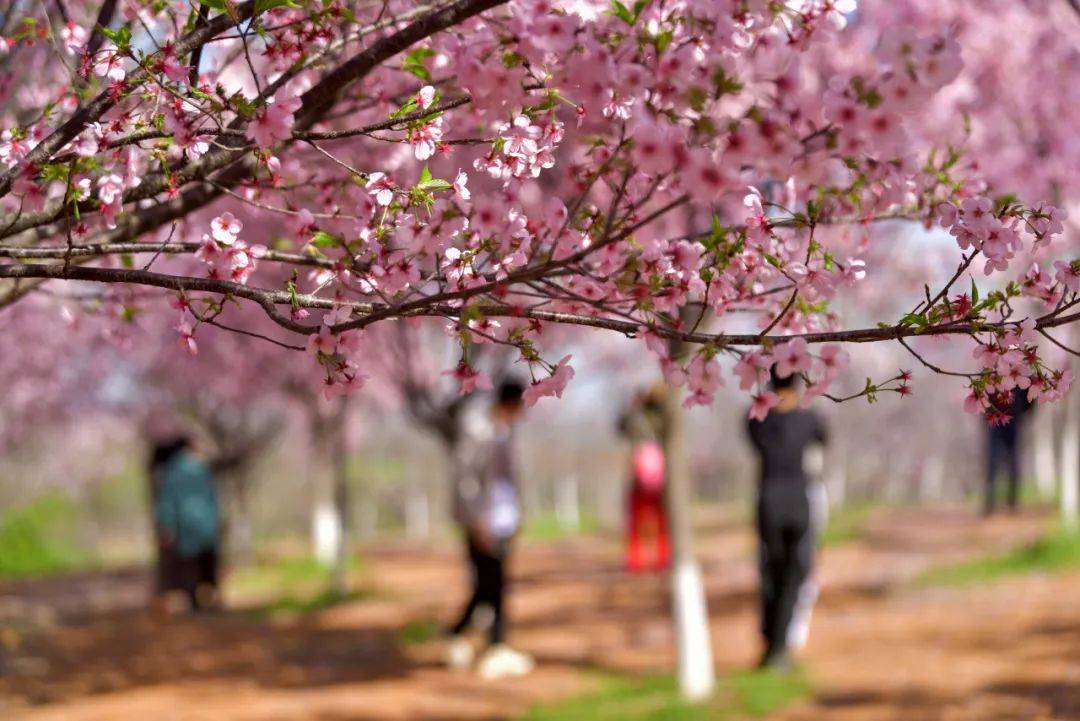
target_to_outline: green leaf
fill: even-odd
[[[415,187],[417,190],[424,191],[446,190],[453,187],[452,184],[445,180],[433,177],[428,166],[424,165],[419,180]]]
[[[688,102],[691,108],[697,112],[701,112],[704,108],[707,97],[704,90],[695,86],[690,88],[687,94]]]
[[[400,108],[389,116],[392,119],[396,119],[407,115],[418,109],[418,105],[414,96]]]
[[[973,307],[977,305],[979,301],[979,293],[978,288],[975,282],[974,277],[971,280],[971,302]]]
[[[340,237],[322,230],[318,230],[313,235],[310,241],[310,244],[318,248],[323,248],[339,244],[343,241]]]
[[[631,12],[623,3],[618,0],[611,0],[611,14],[628,24],[632,26],[634,24],[635,18]]]
[[[632,11],[622,2],[618,0],[612,0],[610,13],[631,26],[635,24],[644,10],[648,7],[650,0],[635,0]]]
[[[227,6],[225,0],[200,0],[201,4],[213,10],[221,12],[227,12]]]
[[[913,325],[921,328],[928,327],[929,323],[928,319],[924,315],[917,313],[911,313],[904,315],[900,322],[901,325]]]
[[[117,29],[103,28],[101,33],[108,39],[119,48],[126,48],[130,44],[131,34],[130,28],[123,26]]]
[[[401,69],[423,80],[430,82],[432,78],[430,72],[426,66],[426,60],[435,55],[434,51],[426,47],[417,47],[406,55],[402,60]]]
[[[292,0],[256,0],[254,14],[258,15],[269,10],[285,6],[296,8],[301,7]]]
[[[654,45],[658,54],[663,53],[666,48],[670,45],[674,37],[673,31],[669,29],[666,29],[657,34],[653,40]]]
[[[715,96],[718,97],[729,94],[735,94],[741,91],[744,86],[737,78],[729,74],[725,68],[719,65],[713,73],[712,77],[714,88]]]

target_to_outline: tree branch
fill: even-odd
[[[104,0],[101,6],[86,47],[86,52],[92,56],[99,50],[103,42],[104,37],[102,30],[111,24],[117,5],[117,0]]]
[[[134,269],[32,264],[28,265],[0,265],[0,278],[77,280],[107,283],[123,283],[157,287],[176,292],[206,292],[250,300],[260,305],[272,320],[288,330],[306,335],[317,333],[320,326],[300,323],[278,310],[277,306],[292,306],[327,310],[344,305],[373,322],[391,318],[418,317],[460,317],[464,312],[477,312],[488,317],[513,317],[612,330],[633,338],[647,329],[664,339],[719,346],[770,346],[800,337],[810,343],[866,343],[899,340],[919,336],[973,335],[979,333],[1005,331],[1016,323],[989,323],[960,321],[919,329],[906,324],[848,330],[784,335],[737,334],[692,332],[631,321],[533,309],[505,303],[480,303],[468,306],[457,303],[431,303],[425,306],[396,311],[383,303],[338,301],[309,295],[293,295],[284,291],[274,291],[222,280],[171,275]],[[1057,327],[1080,321],[1080,311],[1067,315],[1046,315],[1035,321],[1039,330]],[[356,327],[350,322],[336,325],[332,330],[337,333]]]

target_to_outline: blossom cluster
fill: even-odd
[[[44,17],[0,42],[5,63],[64,55],[32,81],[0,79],[0,161],[7,173],[0,199],[0,239],[50,248],[146,239],[149,250],[176,233],[213,280],[244,285],[250,297],[293,298],[282,332],[305,332],[329,394],[362,385],[363,348],[356,333],[335,327],[361,312],[379,320],[425,315],[449,319],[449,332],[464,346],[487,343],[512,347],[533,373],[526,401],[561,395],[574,374],[569,355],[554,363],[542,359],[545,324],[595,325],[642,338],[669,382],[687,388],[689,405],[710,403],[723,383],[722,360],[732,358],[742,390],[753,391],[755,417],[775,405],[768,373],[805,378],[808,398],[825,394],[848,359],[834,344],[813,352],[803,335],[837,333],[849,322],[839,300],[878,292],[889,263],[885,221],[940,222],[960,249],[956,282],[972,265],[1005,289],[978,298],[914,284],[919,307],[895,326],[905,332],[946,331],[975,337],[983,365],[972,388],[979,403],[1011,387],[1038,388],[1053,398],[1066,377],[1046,367],[1031,333],[1012,339],[1019,298],[1034,298],[1052,315],[1072,306],[1080,289],[1080,264],[1060,254],[1068,219],[1065,209],[1010,194],[967,148],[982,139],[954,111],[951,131],[927,120],[928,108],[957,106],[997,80],[991,71],[964,76],[974,39],[964,23],[934,21],[930,0],[899,3],[911,11],[870,8],[851,24],[852,1],[611,3],[598,0],[486,3],[458,0],[447,14],[395,0],[380,8],[349,0],[318,3],[255,3],[203,14],[215,28],[206,51],[191,39],[207,26],[185,22],[175,4],[118,3],[122,21],[97,32],[92,7],[74,9],[53,39]],[[449,373],[467,394],[490,381],[464,359]],[[667,342],[690,331],[704,345],[677,355]],[[199,319],[188,307],[179,332],[190,351]],[[1031,98],[1042,126],[1062,99]],[[183,259],[155,260],[157,272],[184,275]],[[980,337],[988,323],[1001,330],[991,341]],[[738,349],[724,340],[740,331],[745,341]],[[334,311],[312,320],[308,305]],[[940,264],[920,271],[931,280]]]
[[[203,234],[199,247],[194,256],[206,265],[207,276],[215,279],[226,278],[237,283],[246,284],[256,268],[256,260],[264,256],[267,250],[262,244],[249,245],[238,237],[243,228],[243,223],[230,212],[226,212],[211,221],[209,234]]]

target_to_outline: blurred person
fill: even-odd
[[[168,593],[181,590],[187,597],[193,611],[201,611],[217,603],[219,583],[221,519],[214,479],[207,464],[192,451],[190,441],[186,436],[178,435],[155,445],[151,459],[151,479],[155,534],[158,548],[158,561],[155,608],[164,613]]]
[[[164,543],[160,528],[156,518],[156,511],[162,483],[164,467],[178,449],[177,438],[159,432],[151,445],[147,468],[150,523],[153,535],[155,557],[154,580],[151,609],[156,615],[165,615],[167,608],[167,594],[172,591],[182,590],[178,577],[177,563],[172,548]]]
[[[984,506],[984,515],[992,515],[997,507],[998,485],[1002,474],[1006,475],[1007,491],[1007,502],[1010,512],[1018,512],[1021,480],[1021,446],[1020,439],[1022,427],[1031,405],[1024,390],[1015,387],[1011,392],[992,398],[992,407],[987,411],[986,418],[987,423],[986,438],[987,449]]]
[[[791,666],[790,651],[806,641],[809,608],[817,594],[812,574],[820,509],[820,490],[806,466],[807,450],[826,444],[827,432],[823,419],[812,410],[800,407],[800,396],[796,376],[779,377],[774,368],[771,372],[771,386],[779,402],[763,420],[749,419],[748,435],[760,459],[757,507],[757,525],[761,582],[761,628],[765,646],[761,667],[786,668]]]
[[[486,413],[469,414],[463,421],[463,436],[457,451],[454,496],[454,518],[463,528],[471,571],[472,593],[459,619],[451,629],[447,657],[448,664],[455,668],[470,667],[474,661],[475,649],[464,635],[477,619],[481,608],[486,609],[488,646],[477,664],[477,672],[486,679],[525,675],[534,668],[533,658],[506,645],[505,599],[507,584],[506,568],[512,541],[520,527],[522,514],[519,494],[515,443],[515,427],[522,414],[524,386],[516,380],[506,380],[500,384]]]
[[[632,443],[630,486],[627,501],[627,525],[626,567],[632,572],[666,569],[670,561],[670,543],[664,493],[666,477],[665,458],[662,445],[663,419],[662,407],[664,387],[657,385],[637,395],[619,421],[619,429]]]

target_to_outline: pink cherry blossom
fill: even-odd
[[[266,148],[291,136],[295,110],[299,109],[301,105],[300,98],[286,90],[282,90],[274,97],[273,102],[267,105],[258,112],[248,126],[247,137],[254,141],[259,147]]]
[[[574,369],[567,364],[572,357],[568,354],[557,363],[551,375],[538,381],[534,381],[524,390],[523,399],[526,407],[532,407],[540,398],[551,396],[560,398],[570,380],[574,377]]]
[[[453,183],[453,187],[458,196],[463,200],[467,201],[471,199],[471,194],[467,186],[468,178],[467,174],[462,170],[459,169]]]
[[[65,48],[70,52],[74,53],[82,48],[86,43],[89,36],[87,30],[74,22],[68,21],[61,30],[61,38]]]
[[[454,370],[444,372],[443,375],[449,375],[459,382],[459,395],[463,396],[468,395],[478,390],[483,391],[492,389],[492,383],[488,375],[475,369],[466,363],[462,362]]]
[[[783,379],[796,373],[803,373],[809,371],[811,367],[812,359],[809,353],[807,342],[801,338],[796,338],[790,341],[777,345],[772,352],[772,357],[776,364],[776,374]]]
[[[198,347],[194,337],[194,330],[190,323],[186,319],[182,319],[175,328],[180,336],[180,341],[185,350],[192,355],[198,354]]]
[[[1080,270],[1075,262],[1054,261],[1054,267],[1056,270],[1055,279],[1071,291],[1076,292],[1080,291]]]
[[[734,373],[740,380],[740,390],[749,390],[758,384],[765,382],[768,378],[768,370],[774,361],[770,356],[759,351],[753,351],[743,355],[734,368]]]
[[[396,186],[390,178],[384,172],[373,172],[368,175],[368,179],[365,186],[374,197],[377,203],[381,206],[388,206],[393,200],[394,191]]]
[[[763,420],[773,408],[777,406],[780,400],[779,396],[771,391],[765,391],[752,397],[752,403],[749,412],[749,418],[756,420]]]
[[[226,212],[214,218],[211,222],[211,229],[213,238],[222,244],[229,245],[234,242],[243,228],[243,223],[236,218],[231,212]]]

